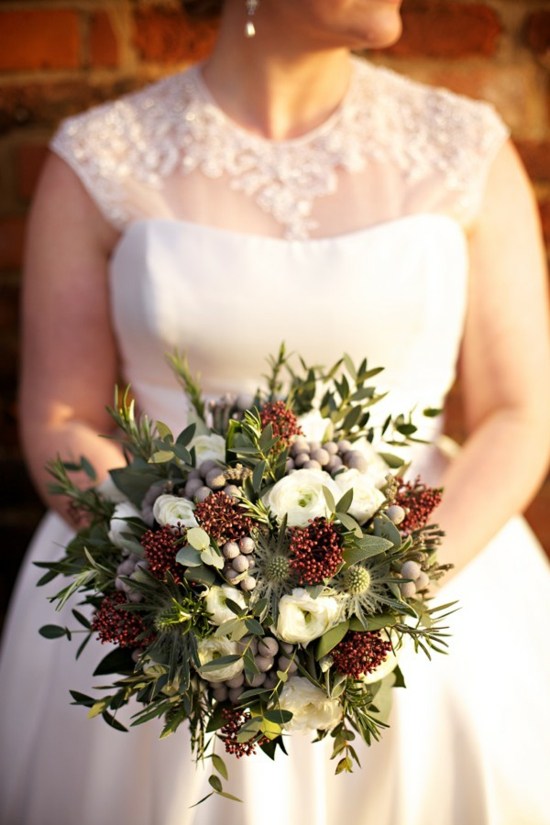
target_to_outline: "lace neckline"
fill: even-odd
[[[348,86],[342,98],[339,103],[326,119],[313,128],[295,137],[281,140],[272,139],[250,132],[227,114],[217,101],[208,86],[203,73],[204,62],[195,65],[186,71],[186,77],[194,84],[197,101],[202,99],[205,106],[209,106],[212,116],[218,120],[220,127],[241,136],[242,140],[258,144],[265,148],[273,147],[286,148],[306,144],[331,131],[345,115],[345,110],[357,93],[357,63],[353,60]]]

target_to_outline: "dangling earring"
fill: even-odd
[[[246,0],[246,9],[248,17],[247,21],[246,21],[244,33],[246,38],[251,38],[255,36],[256,32],[254,24],[253,19],[252,19],[256,11],[259,4],[259,0]]]

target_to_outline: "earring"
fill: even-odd
[[[253,19],[252,19],[256,11],[259,4],[259,0],[246,0],[246,9],[248,17],[247,21],[246,21],[244,33],[246,38],[251,38],[255,36],[256,32],[254,24]]]

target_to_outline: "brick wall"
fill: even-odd
[[[0,7],[0,382],[1,386],[0,517],[3,562],[0,583],[0,604],[4,604],[26,543],[42,510],[24,471],[17,442],[15,388],[18,352],[17,335],[19,281],[25,217],[50,134],[62,117],[130,90],[204,56],[216,35],[209,25],[189,26],[179,13],[176,0],[2,0]],[[404,0],[404,37],[395,47],[372,58],[416,78],[494,102],[507,122],[536,188],[547,242],[550,251],[550,3],[546,0]],[[529,517],[550,550],[550,483],[530,508]],[[459,392],[454,392],[451,405],[451,431],[461,437]]]

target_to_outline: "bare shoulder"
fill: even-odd
[[[39,182],[30,215],[28,238],[30,245],[44,234],[55,239],[56,248],[60,250],[58,244],[93,246],[108,257],[119,236],[118,231],[107,221],[73,169],[63,159],[51,152],[47,157]]]

